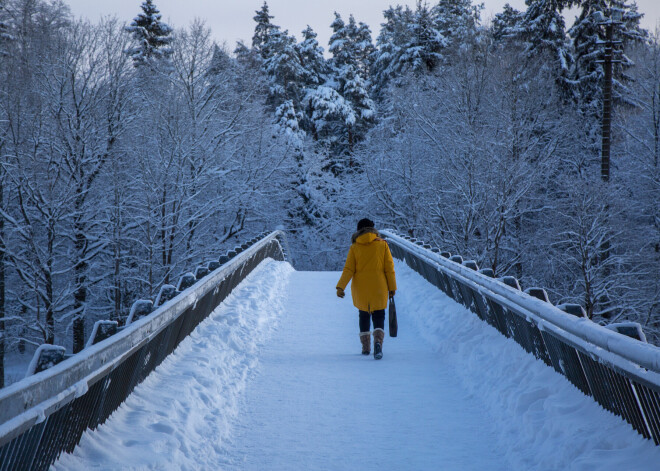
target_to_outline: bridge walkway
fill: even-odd
[[[634,432],[620,418],[606,412],[559,375],[447,297],[402,263],[397,263],[399,338],[385,338],[383,361],[360,355],[356,311],[349,299],[336,299],[334,288],[339,272],[295,272],[287,263],[268,260],[262,263],[134,392],[101,428],[86,432],[73,454],[62,456],[52,469],[61,470],[116,469],[267,470],[437,470],[654,469],[660,461],[660,449]]]

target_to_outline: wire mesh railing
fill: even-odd
[[[562,305],[563,310],[549,303],[544,291],[537,288],[521,291],[518,281],[514,277],[492,278],[492,271],[481,270],[474,264],[417,240],[388,231],[381,231],[382,236],[388,240],[393,257],[401,260],[450,297],[467,308],[502,334],[514,340],[528,352],[565,377],[584,394],[590,396],[607,410],[623,418],[640,434],[660,446],[660,348],[643,342],[643,336],[628,327],[622,329],[610,329],[595,323],[585,317],[581,308],[575,305]]]
[[[145,378],[202,322],[257,265],[267,258],[282,260],[287,258],[284,235],[280,230],[249,241],[210,263],[191,279],[189,274],[182,276],[177,289],[162,288],[154,304],[148,300],[137,300],[131,311],[130,321],[120,330],[110,322],[102,322],[97,325],[87,347],[80,352],[65,359],[60,348],[43,349],[49,356],[42,362],[36,357],[32,366],[34,374],[0,391],[0,470],[45,470],[64,452],[72,452],[86,429],[94,429],[104,422]]]

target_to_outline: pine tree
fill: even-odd
[[[363,78],[368,79],[372,68],[376,50],[373,42],[370,28],[366,23],[360,22],[356,31],[354,39],[356,48],[356,54],[359,66],[359,71]]]
[[[390,8],[384,12],[385,20],[377,41],[378,50],[375,56],[373,71],[375,90],[375,94],[379,95],[390,79],[408,70],[418,73],[433,71],[444,59],[448,47],[460,45],[476,33],[482,6],[472,6],[470,0],[441,0],[431,8],[425,3],[419,0],[414,11],[407,7]]]
[[[330,25],[333,31],[329,41],[329,51],[332,55],[331,64],[335,69],[339,69],[344,65],[348,63],[352,63],[355,59],[354,53],[346,25],[338,12],[334,12],[335,18],[331,25]]]
[[[504,5],[502,12],[496,14],[493,20],[491,31],[495,40],[501,40],[509,38],[514,38],[523,33],[523,27],[524,13],[517,10],[508,3]]]
[[[305,87],[310,87],[317,86],[325,82],[327,78],[328,68],[326,61],[323,55],[323,50],[319,45],[317,39],[317,34],[309,27],[302,31],[303,39],[301,43],[297,46],[298,53],[301,64],[305,71],[304,80]]]
[[[467,38],[473,36],[479,23],[480,16],[480,12],[483,8],[483,4],[479,5],[472,5],[470,0],[440,0],[431,10],[435,23],[435,28],[440,36],[447,39],[450,43],[460,45]]]
[[[216,76],[224,71],[231,69],[233,65],[232,60],[228,54],[216,44],[213,44],[213,53],[207,73],[210,76]]]
[[[360,56],[365,60],[370,54],[369,44],[371,46],[370,33],[363,27],[359,29],[353,16],[349,17],[349,23],[345,24],[338,13],[335,13],[335,19],[332,24],[333,34],[330,39],[329,51],[334,55],[331,60],[332,74],[331,84],[351,107],[353,111],[351,118],[345,121],[345,128],[340,135],[344,135],[346,140],[339,146],[351,153],[356,142],[364,137],[369,124],[373,123],[375,119],[375,107],[369,96],[367,77],[363,77],[362,72],[367,70],[368,64],[360,61]]]
[[[249,48],[243,41],[238,41],[236,46],[233,52],[236,58],[237,62],[242,65],[251,69],[257,69],[262,66],[263,61],[262,57],[258,52],[253,49]]]
[[[145,0],[141,6],[142,11],[125,30],[131,34],[136,44],[135,47],[129,49],[125,52],[131,56],[136,67],[151,64],[155,61],[168,61],[172,53],[171,45],[173,38],[171,37],[172,29],[167,24],[161,21],[162,16],[152,0]]]
[[[342,74],[340,78],[342,84],[341,88],[343,97],[350,103],[356,116],[356,120],[354,124],[348,126],[348,149],[351,153],[356,142],[363,139],[369,126],[375,122],[376,112],[375,105],[369,96],[367,83],[362,78],[357,68],[347,63],[342,70]]]
[[[279,31],[279,26],[272,24],[270,20],[275,18],[269,14],[269,8],[265,0],[261,9],[255,12],[256,14],[253,18],[256,23],[255,30],[252,40],[252,48],[260,54],[263,59],[265,59],[269,56],[268,46],[271,41],[271,38],[273,34]]]
[[[356,115],[350,103],[333,88],[327,85],[322,85],[315,88],[309,88],[303,102],[304,108],[309,120],[312,135],[314,139],[324,144],[333,152],[337,152],[345,146],[344,136],[346,135],[346,129],[355,125],[356,121]]]
[[[408,65],[413,70],[418,72],[434,70],[442,61],[442,50],[449,45],[449,40],[437,28],[438,19],[434,17],[434,13],[428,9],[426,5],[418,2],[416,11],[413,16],[413,22],[408,26],[410,33],[410,37],[408,41],[402,48],[401,54],[398,60],[400,64],[397,68],[402,69]]]
[[[294,37],[288,35],[287,31],[282,32],[276,29],[271,36],[267,45],[269,55],[264,59],[264,68],[271,82],[270,91],[270,96],[273,102],[276,107],[288,100],[292,100],[296,107],[302,98],[304,81],[307,74],[302,65],[301,61],[296,45],[296,41]]]
[[[275,113],[276,121],[276,127],[285,137],[287,141],[298,153],[302,147],[305,134],[301,129],[299,124],[302,119],[301,113],[297,112],[292,100],[286,100],[277,108]]]
[[[649,35],[646,31],[640,28],[639,23],[642,15],[638,12],[636,4],[627,5],[627,0],[583,0],[581,4],[581,13],[573,26],[569,31],[573,46],[574,64],[570,76],[570,82],[573,87],[573,95],[579,104],[581,110],[589,116],[599,119],[602,105],[602,83],[604,72],[601,62],[604,56],[606,37],[606,26],[602,24],[604,19],[609,19],[614,11],[619,11],[622,16],[621,25],[614,25],[614,41],[620,41],[621,45],[616,48],[623,51],[629,43],[642,41]],[[620,101],[626,80],[625,70],[632,66],[630,59],[623,53],[614,58],[620,61],[614,68],[614,82],[613,93],[614,99]]]
[[[496,41],[507,41],[509,45],[516,47],[522,47],[522,55],[526,60],[535,61],[541,56],[545,56],[556,82],[564,91],[566,87],[566,78],[572,65],[573,59],[566,36],[564,17],[561,12],[569,5],[572,0],[529,0],[527,10],[521,13],[506,4],[503,12],[497,15],[493,23],[492,35]]]
[[[539,52],[548,52],[555,62],[555,74],[564,76],[570,64],[570,55],[567,51],[565,25],[562,11],[568,4],[568,0],[535,0],[530,2],[523,19],[524,27],[522,35],[527,45],[527,51],[529,55]]]
[[[411,38],[411,30],[409,26],[413,21],[413,13],[408,6],[404,9],[400,5],[396,7],[391,7],[383,12],[385,23],[382,24],[380,33],[376,42],[376,50],[374,54],[374,59],[372,63],[372,79],[373,83],[372,92],[375,96],[380,97],[390,79],[400,72],[400,63],[399,58],[404,45],[410,42]]]

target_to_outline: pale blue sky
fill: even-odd
[[[271,15],[275,16],[273,22],[299,37],[302,30],[309,24],[319,35],[319,42],[326,50],[330,32],[330,25],[334,18],[333,12],[337,11],[346,19],[351,12],[358,21],[363,21],[369,25],[375,40],[383,18],[381,13],[392,4],[398,4],[414,6],[417,1],[367,0],[329,0],[321,1],[299,0],[268,0]],[[261,7],[264,0],[153,0],[170,26],[179,27],[186,26],[196,18],[202,18],[212,30],[215,40],[221,44],[225,40],[232,51],[237,40],[242,39],[250,43],[254,27],[253,17],[255,11]],[[125,21],[130,21],[138,14],[142,0],[65,0],[71,7],[74,14],[96,20],[104,15],[115,15]],[[643,26],[653,31],[660,18],[660,0],[637,0],[638,9],[644,14]],[[501,10],[506,0],[483,0],[485,8],[482,18],[486,20]],[[508,0],[511,5],[520,10],[525,8],[524,0]],[[566,20],[569,25],[573,16],[569,13]]]

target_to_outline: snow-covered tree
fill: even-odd
[[[335,12],[335,19],[331,25],[334,34],[330,37],[329,49],[333,56],[330,63],[332,69],[330,82],[344,101],[352,107],[353,111],[348,119],[344,119],[345,128],[337,137],[336,143],[340,145],[339,149],[343,149],[349,153],[353,151],[354,144],[363,137],[369,124],[373,123],[375,119],[375,106],[369,95],[369,84],[363,76],[361,71],[366,69],[369,65],[360,62],[359,57],[366,59],[369,55],[370,36],[365,36],[364,28],[360,29],[357,25],[354,18],[350,16],[348,25],[344,23],[340,15]]]
[[[368,85],[362,78],[359,72],[355,66],[348,64],[341,69],[342,74],[339,76],[340,86],[344,99],[348,101],[351,105],[356,118],[355,123],[348,125],[348,149],[351,153],[357,140],[362,140],[369,126],[375,122],[376,114],[376,109],[374,103],[369,96],[368,89]]]
[[[508,38],[515,37],[524,30],[523,24],[524,14],[511,6],[509,3],[506,3],[503,8],[502,12],[496,14],[493,20],[491,30],[494,38],[497,40]]]
[[[299,124],[302,120],[302,115],[298,110],[297,112],[292,100],[286,100],[277,108],[275,113],[276,123],[276,128],[285,136],[287,140],[295,150],[299,150],[302,147],[305,133],[301,129]]]
[[[334,12],[335,17],[330,26],[333,32],[329,41],[329,51],[332,55],[331,62],[331,66],[336,69],[338,69],[348,63],[354,63],[356,59],[353,44],[349,35],[349,31],[340,14],[336,12]]]
[[[297,105],[302,98],[304,81],[306,80],[308,74],[302,64],[295,38],[289,35],[287,31],[281,31],[277,30],[271,36],[268,45],[268,54],[264,61],[264,68],[269,77],[271,83],[270,94],[274,105],[277,106],[287,100],[291,100]]]
[[[361,76],[365,79],[369,78],[376,50],[372,38],[371,30],[367,24],[363,22],[359,22],[356,30],[353,36],[356,52],[355,52]]]
[[[400,6],[391,7],[383,12],[385,21],[381,26],[380,33],[376,41],[376,49],[372,65],[372,78],[373,86],[372,91],[377,96],[381,96],[385,92],[388,81],[394,76],[400,72],[400,63],[399,58],[402,53],[403,48],[411,39],[411,37],[409,25],[413,23],[413,11],[408,7],[404,8]]]
[[[271,40],[271,36],[275,33],[279,31],[279,27],[271,23],[271,21],[274,17],[269,14],[269,8],[265,0],[261,9],[255,12],[257,14],[252,18],[256,22],[255,31],[252,40],[252,47],[264,60],[270,55],[269,48],[269,44]]]
[[[562,11],[572,3],[567,0],[529,0],[527,10],[521,14],[507,4],[503,12],[497,15],[494,23],[493,33],[496,39],[509,39],[514,44],[522,44],[524,56],[529,59],[534,59],[540,56],[547,58],[558,83],[563,85],[563,80],[569,72],[572,62],[572,57],[566,37],[565,22]]]
[[[303,101],[305,111],[309,116],[312,128],[312,133],[317,139],[328,143],[331,148],[343,140],[343,131],[349,127],[355,125],[356,120],[356,116],[351,103],[345,99],[332,87],[326,85],[322,85],[316,88],[309,89]]]
[[[317,35],[309,25],[302,33],[302,41],[297,47],[301,64],[304,70],[304,87],[314,87],[322,84],[327,80],[328,66],[323,55],[323,48],[319,46],[317,39]]]
[[[152,0],[146,0],[141,5],[142,13],[138,14],[130,25],[126,27],[126,31],[130,33],[133,38],[135,45],[127,49],[126,53],[132,57],[135,66],[148,65],[160,61],[167,61],[172,53],[171,45],[172,41],[172,28],[161,20],[162,16]]]
[[[12,2],[5,5],[13,24],[13,47],[5,58],[7,67],[2,68],[4,94],[0,108],[0,132],[11,129],[11,133],[2,135],[2,201],[0,206],[2,223],[3,269],[7,289],[3,301],[4,309],[11,314],[7,348],[24,350],[25,343],[54,343],[57,317],[70,309],[72,297],[66,281],[71,272],[66,255],[69,233],[65,233],[65,227],[70,227],[70,192],[62,171],[62,163],[53,138],[58,133],[50,117],[50,112],[58,106],[49,99],[47,84],[54,68],[60,64],[70,18],[68,10],[61,5],[49,4],[42,2]]]
[[[478,24],[481,7],[471,5],[470,0],[442,0],[431,7],[419,0],[414,11],[407,7],[391,7],[383,13],[386,20],[377,41],[378,49],[374,63],[376,94],[380,94],[389,80],[409,70],[416,72],[431,72],[443,61],[449,47],[462,44],[475,34]]]
[[[634,297],[643,303],[639,308],[639,321],[656,342],[660,339],[660,279],[647,274],[660,272],[660,30],[656,29],[649,41],[630,48],[628,53],[635,66],[629,70],[631,82],[626,91],[626,101],[632,102],[634,106],[620,110],[615,121],[619,136],[613,147],[616,169],[614,183],[622,185],[626,190],[629,205],[626,213],[631,221],[623,225],[632,229],[626,236],[628,244],[638,255],[636,259],[641,273],[634,286]]]
[[[409,25],[410,33],[410,38],[408,42],[403,45],[401,55],[399,59],[400,64],[398,68],[403,69],[407,65],[415,71],[432,71],[441,63],[442,57],[441,51],[449,45],[449,39],[440,32],[438,28],[438,22],[439,18],[435,18],[434,12],[429,9],[426,4],[419,2],[413,16],[413,23]]]
[[[616,321],[622,316],[629,319],[630,312],[639,306],[640,299],[636,299],[635,286],[641,273],[629,246],[630,238],[625,235],[625,225],[612,224],[617,220],[621,222],[628,218],[619,212],[624,208],[620,205],[604,205],[603,201],[612,200],[612,188],[600,181],[599,176],[593,176],[586,182],[582,179],[567,179],[563,194],[567,197],[558,202],[559,210],[556,214],[556,238],[552,246],[552,251],[559,250],[553,257],[562,269],[562,276],[571,281],[561,286],[565,299],[580,303],[585,307],[588,317],[596,321]],[[607,246],[607,253],[602,249]]]
[[[628,44],[641,41],[647,36],[647,32],[639,27],[639,22],[642,15],[638,12],[636,4],[628,4],[628,0],[582,0],[580,4],[580,14],[577,18],[575,23],[568,32],[572,41],[574,60],[574,65],[569,75],[570,82],[573,86],[573,95],[580,108],[586,116],[598,118],[601,114],[602,104],[602,84],[604,73],[602,62],[605,53],[606,33],[606,26],[602,23],[609,19],[616,10],[622,15],[621,24],[614,26],[613,39],[622,43],[616,49],[624,51]],[[614,68],[614,77],[613,96],[616,101],[620,101],[626,82],[625,70],[633,64],[624,53],[618,55],[615,59],[620,61]]]
[[[459,45],[472,36],[475,32],[480,20],[480,13],[483,8],[483,4],[473,6],[471,0],[439,0],[437,4],[433,6],[431,12],[434,19],[436,32],[443,38],[446,38],[450,43],[459,44]]]

